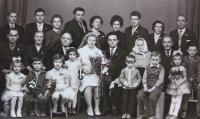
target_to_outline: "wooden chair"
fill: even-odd
[[[194,99],[194,90],[192,88],[191,92],[189,102],[196,102],[197,103],[197,99]],[[198,107],[199,109],[198,104],[197,104],[196,104],[196,108],[197,112],[196,110],[198,116]]]
[[[51,119],[53,115],[54,114],[60,114],[64,114],[64,113],[62,113],[61,110],[60,112],[58,108],[58,111],[55,113],[53,113],[53,103],[51,97],[49,100],[50,114]],[[67,105],[67,101],[65,104],[65,114],[66,117],[67,118],[68,118]],[[58,106],[59,107],[61,100],[62,97],[60,96],[59,95]]]

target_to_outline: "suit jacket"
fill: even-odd
[[[45,61],[46,56],[47,52],[47,47],[44,45],[42,45],[41,50],[40,48],[39,53],[37,50],[35,46],[35,44],[31,45],[27,46],[27,47],[24,54],[24,63],[25,67],[30,66],[32,67],[31,63],[32,65],[32,59],[33,57],[37,57],[41,58]]]
[[[83,38],[85,33],[84,32],[84,31],[75,19],[72,20],[67,22],[66,23],[64,27],[63,32],[63,33],[67,32],[71,34],[72,35],[73,43],[76,48],[78,48]],[[82,22],[84,27],[85,27],[86,32],[88,32],[87,25],[87,23],[83,20]]]
[[[165,79],[169,80],[168,79],[169,73],[172,66],[171,63],[173,52],[174,51],[172,48],[170,55],[170,57],[167,57],[165,50],[163,50],[159,53],[161,53],[161,60],[160,64],[164,67],[165,73]]]
[[[190,57],[188,56],[190,55],[186,55],[185,57],[184,55],[183,61],[187,72],[188,78],[188,80],[191,76],[194,80],[197,80],[197,82],[200,82],[200,57],[196,55],[195,57],[194,55],[194,61],[191,61]]]
[[[152,52],[153,51],[159,51],[159,52],[163,50],[164,50],[162,43],[163,41],[163,37],[167,34],[161,33],[159,38],[156,44],[155,43],[154,37],[154,33],[150,33],[152,34],[149,34],[149,41],[148,50]]]
[[[18,42],[17,42],[14,49],[13,50],[13,51],[10,50],[10,46],[8,41],[6,42],[2,42],[0,45],[0,71],[2,71],[4,69],[9,69],[10,67],[10,65],[12,61],[12,57],[16,57],[21,56],[19,57],[23,58],[23,55],[26,47],[24,47],[26,46],[22,44]]]
[[[25,30],[25,38],[24,36],[25,40],[25,44],[27,45],[31,45],[35,43],[34,39],[34,35],[37,30],[38,32],[37,23],[35,22],[31,23],[30,23],[26,25]],[[52,26],[48,24],[44,23],[43,28],[43,30],[42,31],[44,32],[44,36],[46,32],[52,29]]]
[[[52,70],[50,69],[54,68],[53,63],[53,56],[56,54],[60,54],[64,56],[65,58],[65,61],[68,60],[68,56],[66,55],[65,57],[63,50],[62,46],[63,45],[59,44],[55,46],[50,48],[47,52],[46,59],[47,59],[45,63],[45,64],[47,71]]]
[[[135,41],[139,38],[144,38],[147,42],[147,46],[149,43],[149,34],[148,30],[143,27],[142,27],[140,24],[133,35],[132,34],[132,26],[126,28],[125,31],[126,36],[127,40],[127,51],[130,52],[132,51],[132,49],[135,45]]]
[[[10,29],[10,28],[9,24],[6,25],[0,28],[0,34],[1,38],[0,36],[0,42],[3,42],[8,41],[7,35]],[[16,24],[15,23],[15,27],[18,31],[19,39],[17,40],[21,43],[23,43],[23,39],[24,29],[23,27]]]
[[[119,77],[121,70],[126,66],[125,63],[125,59],[128,54],[126,51],[119,47],[118,46],[115,52],[114,53],[112,58],[110,55],[110,49],[109,47],[106,51],[105,49],[105,54],[106,58],[110,60],[110,64],[109,73],[111,76],[112,80],[114,80]]]
[[[175,50],[178,50],[180,47],[182,52],[185,56],[186,55],[188,54],[187,51],[188,46],[192,43],[197,43],[195,33],[192,31],[186,28],[185,32],[183,33],[182,38],[181,46],[179,47],[178,43],[179,37],[178,29],[175,30],[170,32],[170,36],[172,37],[174,45],[173,46]]]

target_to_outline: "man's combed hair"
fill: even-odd
[[[75,15],[76,13],[76,11],[83,11],[85,14],[85,10],[81,7],[78,7],[74,9],[73,12]]]
[[[37,12],[43,12],[45,16],[45,10],[41,8],[37,8],[35,11],[35,16]]]

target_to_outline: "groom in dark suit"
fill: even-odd
[[[0,36],[0,42],[3,42],[8,41],[7,35],[9,32],[11,28],[16,28],[18,31],[19,38],[18,41],[22,43],[23,43],[22,38],[24,33],[24,29],[23,27],[16,24],[17,18],[17,11],[13,10],[9,11],[7,15],[8,23],[8,24],[2,27],[1,26],[0,33],[1,38]]]
[[[84,34],[88,32],[87,24],[84,19],[85,11],[83,8],[79,7],[75,8],[73,12],[74,14],[74,19],[73,19],[70,21],[66,22],[65,27],[64,25],[63,33],[67,32],[71,34],[72,36],[73,41],[73,45],[77,48],[78,48],[84,36]]]
[[[187,24],[187,18],[185,16],[181,15],[182,16],[178,16],[177,21],[178,29],[176,29],[170,32],[170,36],[171,36],[174,43],[174,46],[173,46],[175,50],[177,50],[181,48],[182,53],[185,55],[189,54],[187,52],[187,50],[188,46],[192,43],[198,43],[196,39],[196,36],[194,32],[186,28]]]
[[[45,17],[46,19],[45,12],[42,8],[37,8],[35,11],[35,18],[36,22],[30,23],[26,25],[25,30],[25,41],[26,45],[31,45],[35,43],[34,39],[34,35],[36,31],[42,31],[44,32],[44,36],[46,32],[52,29],[52,26],[48,24],[44,23]]]
[[[68,50],[71,46],[72,48],[72,44],[71,44],[73,40],[72,41],[72,37],[71,34],[67,33],[63,33],[63,35],[61,37],[61,45],[60,43],[55,46],[50,48],[47,52],[46,58],[47,60],[45,64],[46,68],[48,71],[52,69],[54,67],[53,64],[53,56],[56,54],[60,54],[64,56],[66,61],[67,60],[68,60],[67,48]]]
[[[110,64],[109,73],[111,80],[111,81],[107,81],[104,82],[104,92],[101,102],[103,102],[100,104],[102,104],[100,108],[101,108],[101,114],[105,116],[108,111],[110,106],[112,106],[112,116],[116,116],[118,115],[117,111],[118,112],[120,108],[119,106],[121,94],[121,88],[119,88],[116,84],[113,90],[112,88],[112,94],[111,92],[112,98],[112,100],[109,100],[109,95],[108,95],[110,91],[109,92],[109,87],[112,81],[116,79],[117,78],[118,78],[120,74],[122,69],[126,66],[125,63],[125,59],[127,55],[128,55],[126,51],[119,47],[118,46],[118,42],[119,42],[117,34],[115,32],[111,32],[107,34],[107,41],[109,45],[109,47],[106,51],[105,49],[105,54],[106,58],[110,60]]]
[[[133,47],[135,46],[135,42],[138,38],[142,38],[146,40],[147,42],[147,46],[149,43],[149,34],[148,30],[140,25],[141,14],[137,11],[133,11],[130,15],[130,19],[131,19],[132,26],[126,28],[125,31],[126,36],[127,40],[127,51],[130,52],[131,52]]]

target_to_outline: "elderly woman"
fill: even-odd
[[[87,32],[92,32],[96,34],[97,38],[98,42],[99,41],[101,49],[104,50],[106,50],[108,48],[108,44],[105,37],[105,33],[99,30],[101,26],[103,23],[103,19],[99,16],[93,16],[90,20],[90,25],[91,29]]]
[[[149,46],[149,51],[157,51],[159,52],[163,50],[164,49],[162,44],[163,38],[166,34],[163,33],[164,29],[165,31],[164,23],[158,20],[154,22],[152,26],[152,30],[155,31],[149,35],[149,39],[150,37],[149,41],[150,41],[148,45],[149,45],[148,48]]]
[[[98,58],[101,60],[104,57],[101,50],[100,49],[99,43],[98,43],[96,34],[92,32],[87,34],[86,34],[82,41],[81,45],[79,47],[78,51],[80,55],[82,65],[83,79],[81,80],[80,91],[83,92],[84,90],[84,96],[88,107],[87,110],[87,114],[90,116],[94,116],[92,105],[92,96],[94,96],[95,107],[94,109],[95,115],[100,115],[99,106],[100,101],[99,94],[99,82],[100,80],[98,75],[97,77],[97,73],[95,69],[94,71],[94,66],[93,64],[95,63],[94,60],[90,60],[93,58],[93,59]]]
[[[123,25],[123,20],[121,16],[115,15],[111,18],[110,23],[111,27],[112,25],[113,31],[111,32],[115,32],[117,35],[119,41],[118,46],[125,50],[127,50],[126,37],[125,33],[122,33],[120,30],[120,29]],[[108,37],[107,35],[106,37]]]
[[[45,34],[45,44],[47,48],[51,48],[51,47],[56,45],[56,44],[60,43],[60,39],[62,35],[61,26],[62,22],[63,24],[63,20],[62,16],[58,15],[60,14],[57,14],[53,15],[50,21],[51,25],[52,25],[53,29],[49,31]]]
[[[135,41],[135,45],[134,48],[133,48],[131,53],[130,54],[135,56],[136,58],[136,66],[135,66],[140,72],[141,76],[143,76],[143,73],[147,65],[149,64],[151,52],[149,51],[148,50],[147,44],[145,40],[143,38],[139,38]]]

